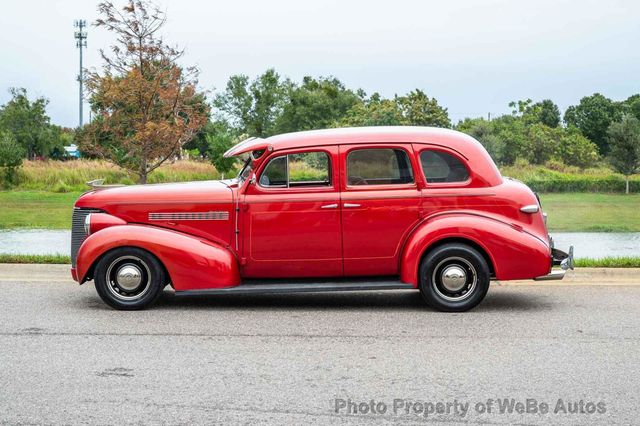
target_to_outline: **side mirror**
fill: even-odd
[[[252,173],[250,180],[250,184],[255,186],[257,181],[256,174],[254,173]]]

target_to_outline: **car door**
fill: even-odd
[[[340,218],[339,174],[336,168],[338,156],[338,147],[324,147],[320,149],[295,150],[276,152],[264,161],[264,165],[257,172],[256,181],[248,187],[243,202],[243,257],[242,262],[243,276],[250,278],[282,278],[332,276],[342,276],[342,256]]]
[[[373,144],[371,145],[353,145],[340,147],[341,166],[343,171],[341,199],[342,205],[342,227],[344,270],[345,276],[368,275],[393,275],[399,273],[398,263],[402,244],[409,231],[419,221],[420,190],[416,181],[416,168],[411,144]]]

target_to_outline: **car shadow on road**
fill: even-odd
[[[176,296],[173,292],[165,291],[153,309],[172,310],[219,309],[232,310],[293,310],[297,309],[304,310],[312,309],[323,310],[409,310],[431,312],[436,311],[426,305],[417,291],[352,292],[291,294],[254,295]],[[550,306],[540,295],[524,294],[512,291],[506,292],[494,292],[490,291],[484,301],[473,312],[524,311],[533,311],[548,310]]]

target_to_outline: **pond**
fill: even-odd
[[[570,232],[568,233],[551,233],[557,248],[564,250],[568,249],[569,245],[574,245],[576,258],[585,257],[599,258],[609,256],[640,256],[640,233],[605,233],[583,232]],[[70,248],[70,231],[66,230],[0,230],[0,253],[25,254],[69,254]]]

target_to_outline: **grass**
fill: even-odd
[[[16,190],[37,190],[62,193],[83,191],[87,189],[86,182],[95,179],[105,179],[105,184],[132,184],[138,181],[136,177],[105,161],[97,160],[78,160],[65,162],[57,161],[26,161],[18,171]],[[173,163],[165,164],[149,175],[149,183],[178,182],[198,180],[218,179],[220,175],[210,163],[198,161],[183,160]]]
[[[585,193],[554,193],[552,194],[540,194],[543,210],[548,213],[548,226],[550,231],[557,232],[577,231],[590,232],[640,232],[640,194],[632,194],[628,195],[620,194]]]
[[[35,255],[13,254],[4,254],[0,253],[0,263],[23,264],[71,264],[70,256],[66,255],[57,254],[53,255]]]
[[[0,191],[0,229],[23,228],[70,229],[73,203],[80,196],[81,192],[58,193],[39,191]]]
[[[583,258],[579,258],[574,261],[576,268],[589,267],[596,267],[619,268],[640,268],[640,257],[606,257],[601,259]]]

